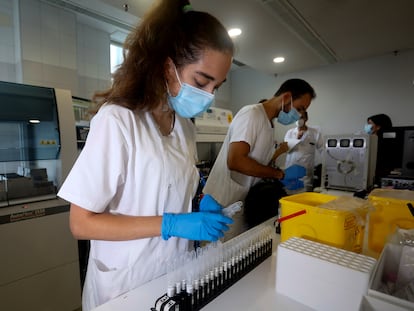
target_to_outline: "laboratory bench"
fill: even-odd
[[[272,240],[272,251],[267,253],[267,257],[236,282],[222,291],[217,296],[202,307],[202,311],[239,310],[253,311],[270,310],[297,311],[320,310],[363,311],[403,311],[414,310],[414,303],[382,292],[383,276],[398,267],[403,246],[387,245],[381,253],[369,249],[368,244],[369,221],[364,225],[355,223],[352,227],[356,233],[363,229],[363,240],[355,240],[357,245],[363,245],[359,252],[350,250],[346,244],[341,247],[336,247],[329,243],[321,243],[301,238],[296,235],[289,237],[286,230],[292,229],[292,222],[287,226],[282,224],[282,237],[275,232],[274,222],[277,218],[273,218],[260,225],[271,229],[269,235]],[[92,311],[133,311],[137,310],[150,311],[155,305],[156,300],[167,292],[167,276],[164,275],[105,303]],[[298,194],[295,199],[310,197],[302,202],[323,203],[324,196],[354,196],[351,192],[329,190],[320,194],[312,193]],[[286,209],[294,212],[294,208],[304,208],[290,197],[290,201],[282,203]],[[314,216],[312,212],[313,206],[309,204],[306,208],[308,217],[302,219],[299,227],[308,224],[307,219]],[[347,237],[348,232],[339,227],[344,232],[340,236],[336,229],[329,231],[332,235],[337,232],[337,241],[343,241],[339,238]],[[339,210],[332,210],[335,219],[342,215]],[[312,222],[319,223],[318,230],[323,227],[319,217]],[[231,249],[230,240],[223,243],[223,247]],[[349,221],[344,217],[344,224],[351,225]]]
[[[265,310],[303,311],[314,310],[310,308],[276,292],[275,288],[276,272],[276,247],[279,241],[280,236],[275,234],[273,242],[273,254],[234,284],[223,292],[204,307],[201,310],[206,311],[229,310],[244,310],[242,311]],[[158,297],[162,296],[166,291],[167,282],[166,276],[162,276],[108,302],[94,309],[93,311],[134,311],[139,310],[146,311],[150,311]]]

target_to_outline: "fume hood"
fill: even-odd
[[[225,137],[227,133],[228,128],[233,118],[231,110],[213,107],[211,107],[205,112],[201,115],[195,118],[196,134],[196,142],[223,142]]]

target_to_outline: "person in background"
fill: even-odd
[[[296,127],[289,129],[286,133],[284,139],[286,141],[296,141],[296,144],[287,152],[285,163],[285,169],[296,164],[305,167],[306,171],[306,175],[303,179],[304,187],[304,191],[313,191],[313,175],[315,164],[315,155],[316,151],[321,152],[323,147],[323,138],[321,134],[317,129],[307,126],[308,114],[305,110],[300,118],[296,123]]]
[[[391,119],[388,115],[384,114],[377,114],[367,118],[367,122],[364,127],[365,133],[376,136],[378,140],[377,143],[377,153],[376,166],[374,180],[374,185],[377,186],[381,185],[381,177],[389,175],[392,172],[389,168],[389,159],[383,155],[390,154],[386,149],[390,147],[383,143],[383,132],[393,127]],[[365,193],[363,191],[362,194],[358,194],[362,197],[365,197]]]
[[[274,154],[274,123],[276,118],[279,123],[285,125],[291,124],[298,120],[303,112],[307,110],[316,95],[314,89],[305,81],[301,79],[290,79],[283,83],[273,97],[261,103],[244,106],[235,116],[229,127],[228,132],[215,162],[211,170],[205,186],[202,192],[212,195],[221,205],[226,206],[240,200],[244,200],[250,188],[262,179],[282,179],[289,173],[269,164]],[[228,239],[244,231],[246,227],[243,215],[238,214],[233,215],[234,224],[224,238]],[[288,149],[283,143],[282,148]]]
[[[389,116],[385,114],[376,114],[378,115],[374,115],[367,118],[367,122],[364,127],[364,130],[367,134],[376,135],[380,137],[382,132],[385,130],[390,129],[392,126],[392,122]]]
[[[113,76],[113,84],[108,90],[94,94],[100,106],[92,120],[89,134],[85,146],[57,195],[71,203],[70,212],[70,228],[75,238],[91,240],[90,252],[83,294],[83,311],[88,311],[105,302],[165,273],[166,264],[193,245],[189,240],[215,241],[222,237],[232,220],[221,213],[222,207],[209,196],[207,201],[202,200],[199,212],[192,212],[192,201],[199,179],[196,163],[195,131],[191,118],[208,109],[214,101],[214,93],[224,82],[231,66],[234,49],[233,43],[223,25],[210,14],[193,10],[187,0],[161,0],[149,11],[136,29],[131,32],[124,45],[124,60]]]

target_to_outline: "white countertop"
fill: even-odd
[[[276,249],[274,249],[273,255],[266,260],[225,291],[204,307],[201,310],[206,311],[235,310],[251,311],[272,310],[295,311],[308,311],[314,310],[285,296],[276,293],[275,289],[276,269]],[[94,309],[94,311],[150,311],[150,307],[154,307],[155,300],[166,292],[167,277],[163,276],[114,299]]]

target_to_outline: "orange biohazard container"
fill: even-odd
[[[281,243],[291,237],[299,237],[358,253],[362,252],[365,230],[365,225],[368,208],[368,204],[363,203],[363,207],[353,208],[355,204],[351,204],[351,209],[349,202],[358,198],[340,196],[336,196],[311,192],[306,192],[283,197],[280,201],[280,216],[283,217],[305,210],[305,213],[281,222]]]

